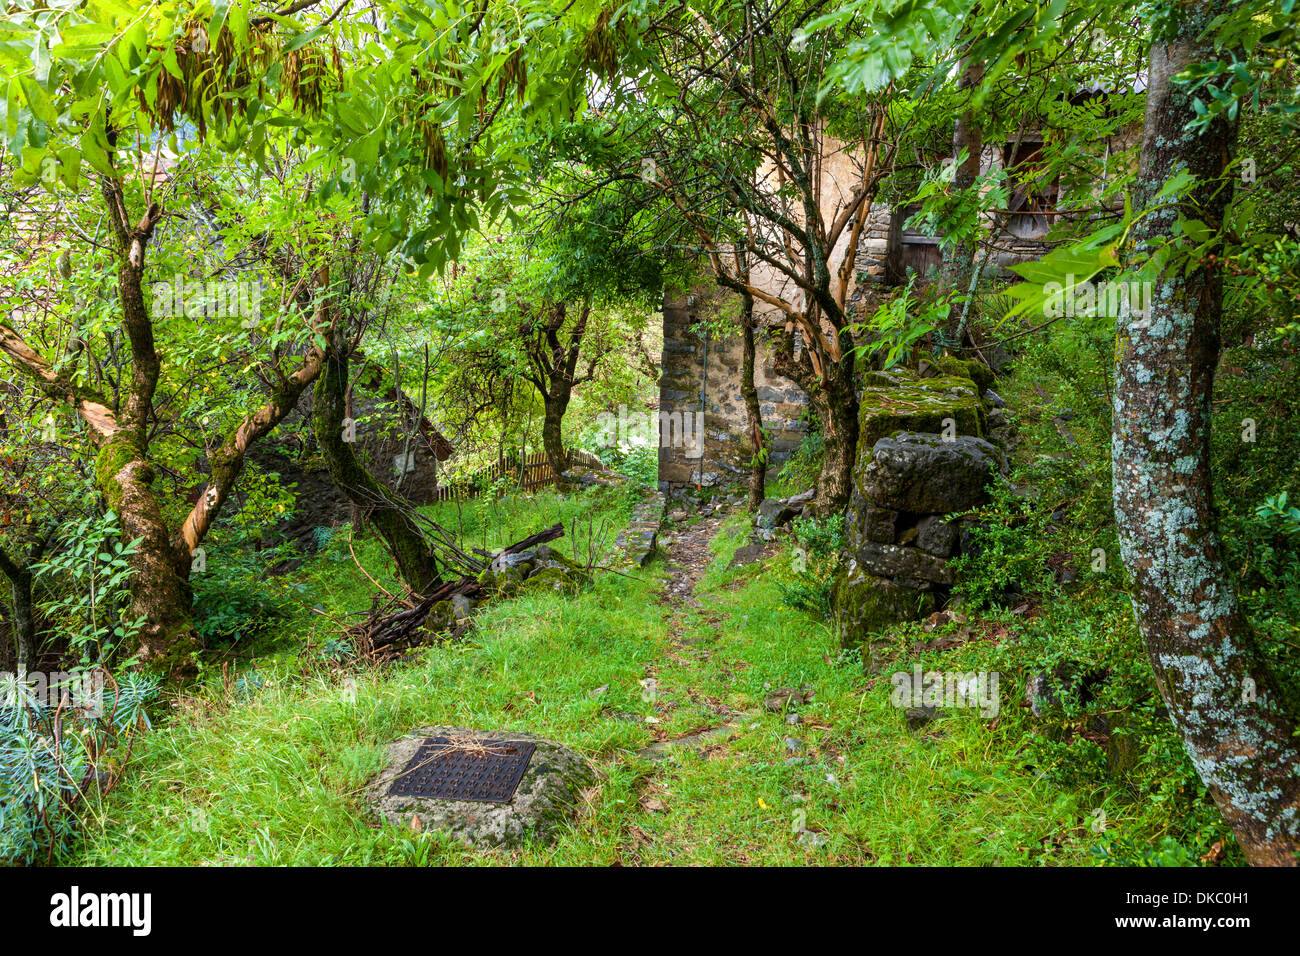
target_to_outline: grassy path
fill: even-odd
[[[66,861],[121,864],[644,865],[666,864],[1092,863],[1088,822],[1096,792],[1051,783],[1024,754],[1026,711],[1009,700],[998,722],[961,712],[912,731],[890,701],[890,677],[865,675],[856,656],[841,654],[826,622],[781,600],[789,556],[779,547],[744,567],[728,567],[750,533],[743,514],[673,528],[667,556],[630,576],[605,574],[578,596],[538,594],[487,605],[464,641],[421,648],[398,665],[313,664],[303,629],[319,627],[312,641],[326,641],[331,628],[306,606],[293,622],[293,653],[259,657],[249,670],[258,680],[213,681],[173,702],[172,713],[148,736],[118,788],[90,808],[84,841]],[[587,754],[601,772],[572,829],[555,844],[508,852],[480,850],[375,825],[362,815],[357,795],[382,762],[384,744],[414,727],[431,724],[532,731]],[[921,650],[914,634],[900,638],[897,666],[968,667],[974,643],[940,651]],[[360,574],[330,606],[365,608],[370,589]],[[304,573],[343,583],[349,565],[322,560]],[[1110,807],[1112,825],[1125,826],[1125,809]]]

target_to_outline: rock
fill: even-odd
[[[986,503],[990,499],[986,488],[1006,466],[1005,456],[998,448],[983,439],[967,436],[946,440],[938,434],[904,433],[893,437],[879,439],[873,447],[870,460],[863,470],[859,487],[864,498],[874,506],[919,513],[942,514],[966,510]]]
[[[521,577],[526,577],[536,558],[539,549],[534,548],[515,553],[502,553],[495,556],[489,566],[490,570],[497,573],[510,569],[519,569]]]
[[[777,499],[765,499],[760,505],[755,518],[756,527],[767,530],[773,530],[786,523],[796,516],[797,512],[785,502]]]
[[[891,579],[900,584],[914,585],[922,590],[934,585],[949,587],[954,583],[954,576],[944,560],[915,548],[866,542],[857,552],[855,556],[860,567],[867,572],[876,576]]]
[[[940,558],[947,558],[952,556],[956,550],[960,531],[958,524],[935,514],[921,519],[917,526],[916,546],[921,550]]]
[[[872,575],[851,559],[848,569],[837,577],[832,587],[832,602],[835,631],[841,645],[847,649],[868,645],[876,633],[895,623],[923,619],[937,610],[940,599],[937,593],[905,587],[887,578]],[[865,661],[872,670],[879,666],[879,661],[873,659]]]
[[[464,595],[457,594],[453,596],[451,600],[454,618],[458,621],[465,621],[471,616],[475,603],[472,599]]]
[[[802,509],[815,497],[815,489],[810,489],[799,494],[792,496],[785,500],[788,506],[795,509]]]
[[[1065,661],[1048,670],[1039,671],[1031,675],[1027,681],[1025,699],[1035,717],[1042,717],[1050,713],[1059,713],[1067,700],[1075,707],[1083,707],[1094,699],[1095,689],[1109,679],[1109,672],[1104,669],[1092,668],[1077,662]]]
[[[876,507],[868,507],[864,513],[864,527],[866,540],[879,543],[890,544],[894,543],[897,523],[899,515],[897,511]]]
[[[449,630],[455,626],[458,621],[452,601],[444,600],[433,604],[423,624],[425,630],[433,632],[440,632]]]
[[[900,514],[896,511],[876,507],[867,502],[855,488],[846,515],[846,541],[850,550],[854,550],[867,541],[888,544],[896,543],[896,534],[895,529]]]
[[[807,688],[802,688],[798,690],[786,687],[779,687],[764,697],[763,708],[770,712],[778,712],[805,704],[810,699],[811,694]]]
[[[584,578],[566,568],[552,566],[541,568],[528,577],[519,588],[519,594],[529,594],[543,592],[570,594],[575,593],[585,582]]]
[[[727,566],[727,570],[743,567],[763,559],[767,552],[766,543],[756,535],[745,545],[740,547],[734,552],[731,560]]]
[[[999,395],[990,389],[986,389],[983,394],[983,398],[987,402],[995,409],[1005,409],[1007,405],[1006,401]]]
[[[791,736],[785,736],[784,741],[785,748],[788,752],[795,753],[803,751],[806,746],[803,741]]]
[[[418,815],[421,829],[437,829],[473,846],[510,848],[520,845],[526,838],[546,843],[553,842],[573,819],[582,800],[580,792],[596,783],[596,772],[585,758],[560,744],[528,733],[485,731],[436,726],[419,728],[389,745],[385,767],[366,789],[364,798],[369,814],[406,831],[412,830],[412,817]],[[536,742],[536,749],[511,800],[499,804],[388,795],[389,788],[411,759],[426,737],[477,738],[506,741],[523,740]]]
[[[950,419],[958,436],[981,436],[985,434],[985,409],[970,378],[941,377],[926,379],[904,379],[901,385],[864,388],[860,402],[858,461],[855,467],[855,476],[871,457],[874,446],[881,439],[898,432],[941,433]]]
[[[916,730],[928,724],[938,717],[947,716],[944,712],[932,706],[922,706],[905,708],[904,714],[905,720],[909,729]]]
[[[507,598],[514,595],[518,590],[523,580],[522,565],[515,565],[496,572],[489,567],[479,577],[479,583],[490,593],[498,597]]]
[[[935,362],[940,373],[955,377],[963,377],[971,380],[978,389],[981,394],[990,388],[994,382],[994,375],[991,369],[978,360],[972,359],[965,360],[951,356],[942,356]]]

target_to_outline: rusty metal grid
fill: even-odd
[[[388,790],[388,795],[470,802],[505,803],[512,798],[537,746],[532,742],[478,738],[459,742],[454,747],[448,737],[430,737],[423,741],[410,761]]]

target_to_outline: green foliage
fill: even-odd
[[[120,526],[116,514],[110,511],[102,515],[73,521],[60,529],[59,537],[64,546],[33,569],[44,593],[49,596],[39,603],[40,612],[50,622],[55,638],[67,641],[71,652],[83,665],[118,663],[124,651],[130,647],[142,621],[127,621],[122,616],[129,597],[129,582],[134,572],[129,559],[136,552],[141,540],[123,544],[120,539]]]
[[[613,470],[629,478],[637,487],[656,487],[658,479],[658,449],[651,446],[633,446],[626,448],[617,447],[594,449],[605,464]]]
[[[78,805],[95,772],[111,775],[103,766],[129,748],[131,741],[150,728],[147,709],[157,697],[158,683],[142,674],[126,672],[104,690],[101,716],[83,715],[81,709],[61,709],[38,697],[29,683],[12,674],[0,675],[0,863],[7,865],[31,865],[71,851],[79,831]],[[88,708],[96,702],[83,699]]]
[[[868,322],[850,327],[855,337],[865,341],[854,348],[856,353],[877,364],[880,369],[889,369],[901,363],[907,364],[912,361],[914,351],[920,341],[943,327],[953,305],[948,299],[938,299],[914,291],[916,277],[912,275],[906,288],[877,307],[875,314]]]
[[[253,551],[238,547],[208,545],[205,571],[191,574],[190,582],[194,593],[194,624],[208,647],[254,639],[268,632],[286,612],[285,586],[278,579],[267,574],[267,568],[278,559],[293,556],[284,548]]]
[[[833,514],[820,517],[798,516],[792,521],[792,532],[809,557],[820,560],[833,559],[845,545],[844,522],[842,515]]]
[[[832,613],[829,581],[804,572],[798,573],[789,580],[779,580],[776,585],[779,591],[782,603],[788,607],[811,614],[820,619],[829,619]]]
[[[820,427],[820,418],[810,410],[806,410],[801,417],[808,427],[794,452],[784,464],[777,476],[780,487],[798,492],[815,486],[819,476],[824,455],[824,442]]]

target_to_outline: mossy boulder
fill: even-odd
[[[952,356],[943,356],[935,361],[934,366],[944,375],[952,377],[963,377],[971,379],[976,386],[979,394],[983,396],[984,390],[991,389],[995,382],[994,373],[984,364],[975,360],[965,360]]]
[[[559,568],[585,576],[585,569],[575,561],[565,555],[561,551],[544,544],[534,549],[532,561],[536,569]]]
[[[879,439],[900,431],[942,433],[951,419],[957,435],[984,437],[986,430],[986,410],[977,392],[975,383],[969,377],[947,376],[925,379],[899,377],[897,384],[866,386],[861,397],[859,415],[859,451],[867,454]]]
[[[425,630],[436,633],[450,630],[458,623],[454,605],[451,600],[443,600],[432,605],[423,625]]]
[[[896,623],[922,619],[938,609],[941,599],[937,593],[904,586],[889,579],[873,575],[852,560],[847,569],[838,576],[832,586],[832,605],[834,609],[834,626],[837,637],[844,648],[864,647],[864,661],[868,656],[866,650],[879,632]]]
[[[491,595],[502,598],[508,598],[517,592],[524,579],[523,565],[513,565],[495,570],[491,568],[486,569],[478,576],[479,584]]]
[[[879,439],[855,479],[862,497],[873,506],[897,511],[941,515],[964,511],[989,501],[988,489],[997,475],[1006,470],[1006,458],[999,448],[980,438],[964,435],[950,440],[937,434],[907,432]]]
[[[576,593],[586,582],[586,575],[559,567],[547,567],[534,572],[522,585],[519,590],[519,594],[554,593],[569,594]]]

